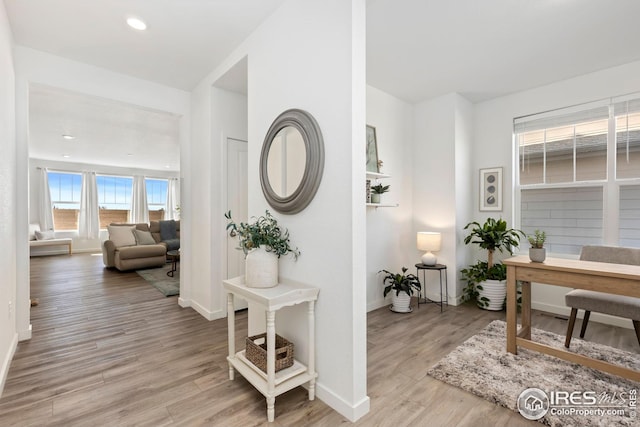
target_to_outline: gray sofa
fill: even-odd
[[[166,262],[166,253],[171,243],[175,247],[176,242],[165,242],[161,240],[159,221],[151,221],[151,227],[147,223],[131,224],[113,224],[109,225],[110,238],[102,243],[102,248],[104,265],[109,268],[114,268],[123,271],[164,266]],[[178,240],[177,245],[179,249],[179,221],[175,221],[175,227],[178,232]]]

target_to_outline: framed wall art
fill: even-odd
[[[497,168],[490,168],[480,169],[479,184],[479,195],[480,200],[479,209],[481,211],[502,211],[502,203],[503,183],[502,174],[503,168],[499,167]]]
[[[375,127],[368,125],[366,127],[366,171],[378,173],[379,172],[378,159],[377,143]]]

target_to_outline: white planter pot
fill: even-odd
[[[260,288],[269,288],[278,285],[278,263],[279,259],[275,253],[266,251],[263,247],[259,247],[250,251],[247,255],[245,261],[245,283],[247,287]]]
[[[531,261],[536,262],[543,263],[546,257],[546,249],[544,248],[530,248],[529,251],[529,256]]]
[[[479,300],[485,297],[489,299],[489,305],[481,308],[493,311],[499,311],[503,309],[503,306],[506,295],[506,281],[488,280],[478,284],[483,288],[478,290],[479,294],[478,298]]]
[[[397,296],[395,290],[391,290],[392,300],[392,305],[391,310],[395,312],[406,313],[411,312],[410,303],[411,296],[402,290]]]
[[[371,196],[371,203],[380,203],[380,197],[381,195],[376,193],[372,193]]]

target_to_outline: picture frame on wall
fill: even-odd
[[[480,169],[479,174],[479,211],[502,211],[503,197],[503,179],[502,175],[503,169],[502,167],[498,167],[494,168],[488,168]]]
[[[377,146],[376,130],[374,126],[366,125],[366,172],[372,172],[379,173],[378,153]]]

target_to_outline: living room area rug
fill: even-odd
[[[146,280],[166,297],[179,295],[180,291],[180,269],[174,272],[173,278],[167,275],[171,268],[171,264],[169,263],[163,267],[148,269],[136,270],[136,273]]]
[[[517,355],[506,352],[506,322],[497,319],[476,335],[472,337],[428,370],[428,375],[518,413],[518,401],[522,410],[532,409],[528,405],[546,397],[546,408],[535,407],[535,414],[528,413],[528,419],[535,419],[545,412],[538,422],[551,426],[640,426],[640,403],[638,399],[640,383],[625,379],[520,347]],[[640,354],[628,352],[573,337],[570,351],[640,371]],[[533,328],[531,337],[534,341],[564,349],[564,336]],[[527,389],[539,389],[536,393]]]

